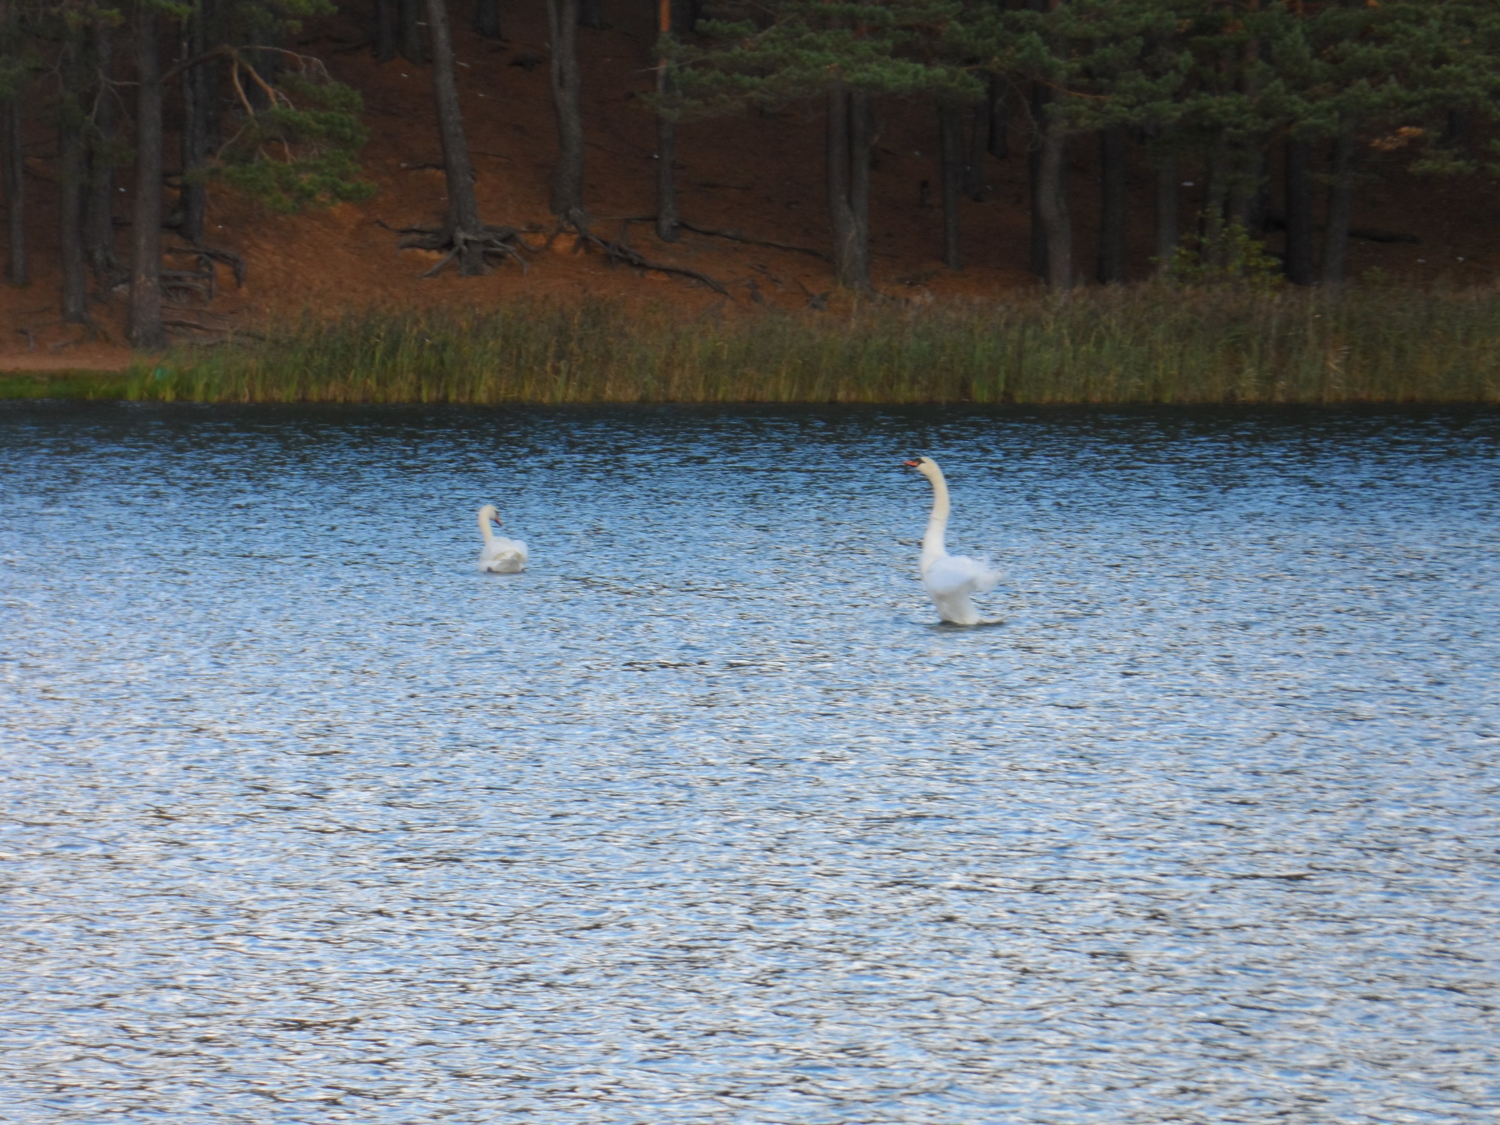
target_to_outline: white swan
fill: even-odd
[[[528,551],[524,541],[494,536],[490,522],[501,523],[495,506],[485,505],[478,511],[478,521],[484,543],[479,560],[480,569],[495,573],[516,573],[524,570],[528,557]]]
[[[916,469],[931,482],[934,492],[934,502],[922,544],[919,567],[923,582],[942,619],[958,625],[975,625],[981,620],[970,596],[988,592],[998,584],[1002,574],[989,568],[985,562],[966,556],[949,556],[945,544],[945,532],[950,510],[949,494],[942,471],[934,461],[924,456],[902,463]]]

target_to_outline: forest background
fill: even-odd
[[[0,11],[0,154],[5,210],[1,364],[12,369],[117,367],[176,343],[252,342],[305,326],[443,310],[459,333],[506,309],[571,309],[588,308],[596,331],[776,315],[855,323],[958,308],[968,319],[1083,288],[1106,294],[1148,280],[1148,298],[1107,297],[1105,315],[1163,320],[1208,289],[1232,321],[1256,302],[1311,309],[1352,289],[1378,293],[1376,316],[1465,291],[1463,325],[1490,324],[1500,237],[1494,214],[1493,112],[1500,73],[1500,7],[1491,0],[1026,0],[893,0],[852,3],[721,0],[360,0],[200,0],[196,3],[5,0]]]

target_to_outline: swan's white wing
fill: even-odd
[[[496,537],[487,544],[481,555],[480,566],[486,570],[498,573],[515,573],[523,570],[529,555],[524,541]]]
[[[934,561],[922,578],[932,598],[966,595],[989,592],[997,585],[1001,577],[1000,572],[990,569],[987,564],[967,556],[945,556]]]
[[[1002,575],[982,562],[966,556],[944,556],[934,561],[923,576],[923,581],[942,619],[955,624],[970,625],[979,623],[980,616],[971,599],[972,594],[989,592],[999,581]]]

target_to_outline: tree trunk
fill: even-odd
[[[603,15],[600,0],[578,0],[577,24],[580,26],[595,30],[602,30],[608,27]]]
[[[1239,150],[1236,165],[1230,180],[1228,201],[1226,211],[1228,222],[1247,232],[1256,232],[1261,229],[1263,221],[1261,210],[1261,185],[1262,163],[1258,148],[1246,147]]]
[[[680,239],[681,222],[675,185],[675,165],[676,146],[675,121],[666,115],[657,113],[657,153],[658,161],[656,183],[656,232],[660,240],[671,243]],[[669,80],[664,61],[658,73],[658,90],[665,96],[665,87]]]
[[[265,84],[265,87],[259,82],[245,82],[245,94],[253,108],[258,112],[273,107],[274,97],[264,88],[274,87],[285,64],[285,58],[280,49],[284,40],[284,30],[278,27],[254,29],[249,36],[252,46],[241,53],[241,58],[246,58]],[[420,0],[411,0],[415,5]],[[426,60],[413,60],[419,63]]]
[[[1348,235],[1351,220],[1355,146],[1355,126],[1353,121],[1346,121],[1335,141],[1333,148],[1330,190],[1321,275],[1322,284],[1332,287],[1341,286],[1345,279]]]
[[[459,271],[461,276],[478,276],[486,272],[482,231],[457,87],[446,0],[426,0],[428,31],[431,39],[433,80],[448,199],[447,233],[459,250]]]
[[[1473,159],[1474,113],[1466,107],[1448,110],[1446,117],[1446,123],[1439,143],[1455,152],[1461,160]]]
[[[118,265],[114,247],[114,228],[113,221],[115,186],[111,156],[111,147],[115,130],[115,101],[108,88],[113,68],[113,27],[107,20],[97,20],[92,27],[92,52],[101,82],[105,84],[95,102],[92,137],[89,154],[89,181],[85,206],[84,227],[85,253],[95,279],[101,282],[113,277]]]
[[[872,289],[870,274],[868,216],[870,153],[873,137],[869,94],[852,92],[840,81],[829,86],[826,154],[829,207],[834,240],[834,268],[836,281],[841,286],[858,291]]]
[[[1009,155],[1009,120],[1011,93],[1009,83],[993,75],[988,82],[988,130],[986,138],[986,147],[989,154],[999,159],[1006,159]]]
[[[857,254],[851,274],[859,279],[856,288],[871,289],[869,238],[869,206],[872,162],[874,157],[875,127],[872,98],[867,92],[851,91],[849,95],[849,129],[850,177],[849,199],[857,241]]]
[[[373,56],[379,62],[393,61],[397,54],[397,41],[398,9],[397,0],[374,0],[374,17]]]
[[[964,190],[974,202],[983,202],[988,193],[984,173],[984,157],[988,143],[991,126],[992,99],[986,96],[973,106],[971,113],[971,128],[964,169]]]
[[[184,238],[195,245],[202,244],[207,198],[206,184],[201,177],[207,165],[208,141],[208,122],[214,94],[208,83],[210,76],[205,66],[200,64],[185,71],[180,78],[183,107],[183,120],[180,138],[183,175],[179,192],[180,232]],[[206,23],[213,15],[210,0],[203,0],[185,23],[184,58],[195,58],[206,50],[208,38]]]
[[[1030,95],[1031,118],[1035,126],[1028,148],[1028,174],[1030,205],[1029,244],[1029,260],[1031,273],[1044,278],[1047,274],[1048,253],[1046,228],[1041,218],[1040,197],[1042,140],[1044,128],[1043,123],[1051,94],[1050,90],[1040,83],[1032,83]]]
[[[828,116],[826,126],[826,182],[834,248],[835,279],[843,284],[845,279],[841,264],[846,258],[844,248],[853,239],[852,218],[849,206],[849,132],[848,127],[849,101],[847,88],[839,81],[830,84],[828,95]]]
[[[0,160],[3,167],[8,223],[8,251],[5,275],[8,283],[15,285],[29,285],[29,264],[27,255],[25,207],[26,197],[24,152],[19,97],[18,93],[0,107],[3,112],[3,156]]]
[[[1230,156],[1228,193],[1226,215],[1228,225],[1237,228],[1241,236],[1259,233],[1263,226],[1263,198],[1261,189],[1263,144],[1257,143],[1253,137],[1242,136],[1228,148]],[[1251,35],[1241,45],[1241,64],[1236,84],[1241,95],[1252,105],[1260,99],[1260,82],[1258,68],[1261,45],[1260,38]]]
[[[1314,283],[1314,266],[1312,204],[1311,141],[1304,137],[1288,136],[1285,145],[1285,275],[1292,284],[1308,287]]]
[[[656,116],[657,134],[656,219],[655,226],[657,235],[662,241],[671,243],[680,239],[680,221],[674,171],[676,148],[675,120],[659,110]],[[669,59],[662,55],[658,59],[656,95],[664,102],[669,98],[674,88]],[[675,30],[674,7],[673,0],[658,0],[658,31],[662,38],[672,36]]]
[[[1229,195],[1230,168],[1226,142],[1221,134],[1210,154],[1206,171],[1205,202],[1202,214],[1201,259],[1204,265],[1213,268],[1223,268],[1227,263],[1225,240],[1225,220]]]
[[[1125,243],[1127,130],[1122,124],[1102,129],[1100,153],[1101,180],[1100,237],[1098,264],[1098,280],[1105,285],[1124,282]]]
[[[168,343],[162,321],[160,276],[162,199],[161,193],[163,156],[162,83],[158,51],[156,10],[148,0],[138,0],[136,10],[136,49],[137,113],[136,157],[132,239],[133,249],[127,335],[136,350],[159,351]]]
[[[427,60],[420,24],[420,17],[423,10],[423,0],[396,0],[397,12],[397,42],[400,55],[414,65],[424,65]]]
[[[1043,122],[1037,174],[1037,217],[1045,235],[1045,271],[1043,276],[1049,288],[1064,291],[1071,289],[1073,282],[1071,225],[1067,201],[1067,182],[1066,127],[1060,116],[1049,112]]]
[[[550,74],[559,141],[558,161],[552,176],[550,188],[551,209],[561,223],[581,231],[588,225],[583,205],[584,151],[580,99],[581,82],[576,47],[576,31],[578,24],[578,0],[546,0],[551,46]]]
[[[940,174],[943,222],[943,261],[951,270],[961,270],[959,206],[963,183],[963,109],[955,105],[939,106],[940,144]]]
[[[61,298],[62,320],[66,323],[85,323],[87,318],[86,268],[82,232],[85,168],[85,144],[82,132],[82,109],[72,97],[66,97],[60,106],[58,166],[59,244],[62,272]]]
[[[499,4],[498,0],[476,0],[475,18],[473,28],[481,36],[493,39],[502,39]]]
[[[1157,274],[1165,276],[1170,273],[1174,265],[1180,237],[1179,196],[1179,169],[1176,156],[1164,156],[1158,158],[1156,169],[1154,256]]]

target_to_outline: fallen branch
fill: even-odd
[[[705,274],[691,269],[651,261],[625,244],[623,232],[620,240],[608,242],[588,232],[577,235],[581,246],[593,245],[603,250],[609,263],[622,262],[633,268],[688,277],[705,285],[725,296],[731,296],[724,285]]]
[[[1348,231],[1349,237],[1382,243],[1420,243],[1421,239],[1413,234],[1376,228],[1353,228]]]
[[[632,222],[649,221],[630,218],[619,219],[619,234],[615,240],[608,241],[592,233],[585,218],[580,214],[560,219],[548,237],[543,248],[549,248],[559,235],[569,230],[576,235],[574,253],[583,252],[595,246],[604,252],[607,264],[612,265],[619,261],[635,269],[688,277],[727,297],[731,296],[722,283],[699,271],[649,260],[629,245],[629,227]]]
[[[799,277],[793,277],[807,298],[807,307],[820,311],[826,310],[828,300],[831,295],[831,291],[826,291],[815,295]]]
[[[265,334],[252,330],[222,326],[210,326],[183,319],[163,318],[163,326],[172,329],[186,329],[203,335],[192,340],[193,344],[217,346],[231,344],[244,344],[240,337],[263,341],[267,338]]]
[[[832,261],[830,255],[814,249],[747,237],[736,231],[701,228],[685,222],[679,224],[682,228],[705,236],[721,238],[745,244],[786,251],[807,254],[826,262]]]

